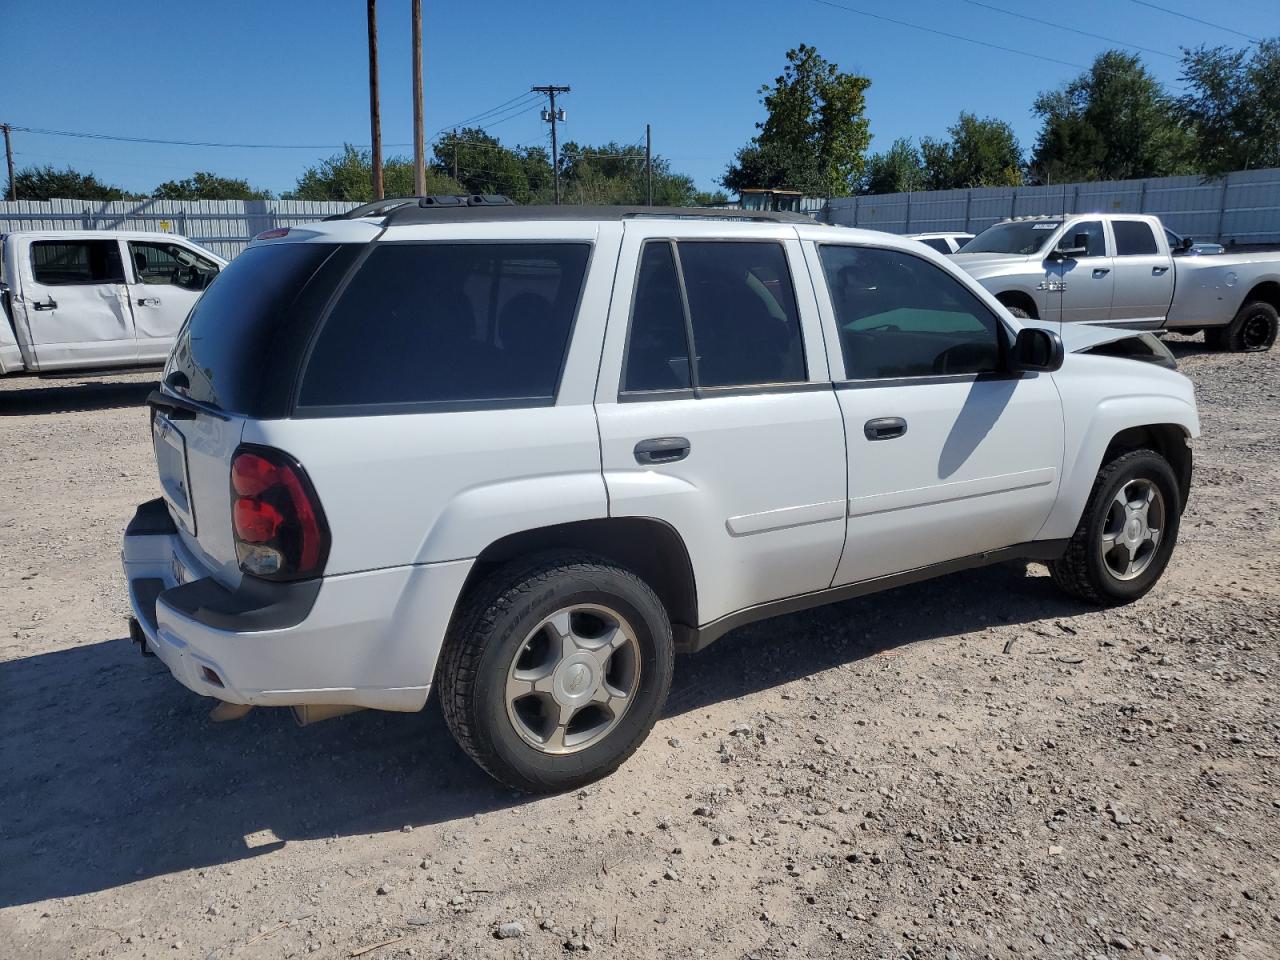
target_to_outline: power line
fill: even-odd
[[[812,2],[849,13],[908,28],[1005,52],[1079,69],[1089,69],[1085,65],[1051,57],[936,29],[832,2],[832,0],[812,0]]]
[[[157,138],[135,137],[59,130],[12,125],[11,130],[41,135],[69,137],[74,138],[161,145],[222,148],[251,149],[340,149],[348,144],[263,144],[173,140]],[[407,146],[410,144],[390,144],[390,146]]]
[[[1016,18],[1070,32],[1079,35],[1173,59],[1178,59],[1177,55],[1169,52],[1147,47],[1073,28],[1060,23],[1035,17],[1018,12],[1009,10],[976,0],[964,0],[966,3]]]
[[[1161,12],[1170,15],[1203,25],[1211,27],[1239,36],[1256,43],[1262,42],[1259,38],[1208,20],[1202,19],[1143,0],[1131,0],[1135,3]]]
[[[437,137],[448,130],[467,126],[467,125],[503,111],[507,107],[516,104],[517,101],[536,102],[541,103],[541,98],[530,91],[526,91],[487,110],[461,121],[443,126],[435,133]]]

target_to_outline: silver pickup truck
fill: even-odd
[[[963,246],[952,258],[1016,315],[1054,322],[1086,322],[1141,329],[1174,329],[1187,334],[1204,330],[1210,347],[1239,351],[1267,351],[1276,340],[1280,304],[1280,252],[1186,256],[1194,250],[1194,242],[1184,238],[1171,250],[1169,233],[1155,216],[1098,213],[1014,218],[994,225]]]

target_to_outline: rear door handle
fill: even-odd
[[[1152,276],[1161,276],[1168,271],[1169,267],[1167,266],[1153,266],[1152,271]]]
[[[1092,272],[1093,278],[1102,278],[1109,274],[1111,268],[1094,268]]]
[[[140,306],[159,306],[161,302],[158,297],[146,297],[144,298],[138,298],[136,302]]]
[[[52,310],[57,309],[57,304],[51,296],[44,302],[33,301],[32,304],[33,309],[37,311]]]
[[[896,417],[875,418],[866,422],[864,426],[864,434],[869,441],[894,439],[903,436],[907,431],[907,423],[904,418]]]
[[[689,455],[691,448],[690,440],[682,437],[663,437],[643,440],[637,443],[634,449],[634,455],[637,462],[644,465],[679,462]]]

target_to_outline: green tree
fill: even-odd
[[[1057,90],[1040,93],[1032,109],[1043,121],[1029,168],[1036,179],[1046,182],[1123,179],[1173,175],[1192,171],[1193,139],[1187,127],[1180,120],[1177,105],[1137,56],[1113,49],[1097,56],[1089,70]]]
[[[644,161],[644,145],[611,142],[597,146],[583,146],[571,141],[564,144],[561,155],[561,172],[564,195],[568,203],[637,205],[646,203],[648,186]],[[657,155],[652,157],[652,179],[653,203],[657,206],[685,206],[697,204],[700,196],[691,177],[673,172],[669,160]]]
[[[1015,135],[1009,123],[991,118],[979,118],[963,111],[955,124],[948,128],[949,140],[921,139],[920,149],[924,170],[925,188],[935,190],[942,189],[1018,185],[1022,183],[1022,152]]]
[[[836,65],[825,60],[814,47],[803,45],[787,52],[787,65],[772,85],[764,85],[759,92],[768,117],[756,126],[760,132],[736,154],[721,181],[726,188],[738,192],[752,187],[796,189],[813,196],[846,196],[855,191],[865,165],[865,156],[871,137],[865,111],[865,93],[871,82],[866,76],[840,72]]]
[[[861,192],[865,194],[884,194],[924,190],[925,172],[920,152],[907,138],[897,138],[887,151],[869,156],[862,178]]]
[[[1280,166],[1280,37],[1260,42],[1249,56],[1246,51],[1203,47],[1183,50],[1181,77],[1188,92],[1178,100],[1178,109],[1184,123],[1194,133],[1196,168],[1200,173],[1217,174],[1242,169]]]
[[[168,181],[161,184],[151,193],[154,198],[177,200],[252,200],[269,199],[273,196],[269,191],[251,187],[247,180],[222,177],[208,171],[197,171],[190,177],[175,181]]]
[[[19,170],[13,175],[17,198],[26,200],[77,199],[99,201],[133,199],[132,195],[117,186],[101,183],[93,173],[82,173],[70,167],[59,170],[50,165],[41,167],[31,166]]]
[[[370,152],[347,144],[342,153],[332,156],[305,170],[294,190],[284,195],[284,199],[325,200],[338,200],[364,203],[372,200],[372,164]],[[384,188],[386,196],[412,196],[414,192],[414,174],[412,161],[405,157],[391,157],[384,162]],[[466,192],[460,184],[429,166],[426,172],[428,194],[462,194]]]
[[[502,194],[519,203],[529,203],[532,193],[528,172],[521,156],[517,151],[505,147],[495,138],[480,128],[466,128],[448,134],[434,143],[435,171],[449,177],[457,169],[457,180],[468,194]]]

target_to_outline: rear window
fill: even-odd
[[[1151,255],[1158,254],[1158,249],[1154,233],[1150,225],[1141,221],[1114,220],[1112,224],[1116,242],[1117,256]]]
[[[471,242],[467,243],[380,243],[349,283],[322,328],[303,376],[298,405],[314,414],[358,408],[379,412],[550,404],[555,399],[590,252],[590,244],[541,242],[509,243]]]
[[[224,268],[196,303],[178,337],[164,374],[167,380],[178,371],[189,381],[185,391],[191,398],[227,411],[252,415],[258,414],[261,386],[272,369],[278,377],[285,360],[274,347],[276,335],[294,301],[324,262],[339,248],[334,244],[288,243],[249,247]]]
[[[118,241],[106,240],[63,241],[32,241],[30,253],[33,279],[41,285],[68,285],[124,283],[124,274]]]

